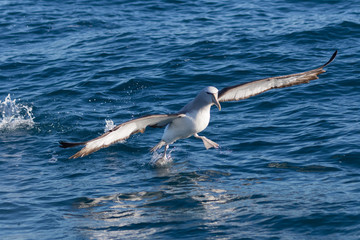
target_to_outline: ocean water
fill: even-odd
[[[94,1],[0,0],[0,239],[360,239],[360,4],[358,0],[304,0],[218,1],[148,0],[122,1],[100,0]],[[170,147],[171,161],[164,167],[155,167],[150,164],[154,157],[149,151],[161,138],[163,129],[149,129],[144,133],[80,159],[68,159],[77,149],[60,149],[57,141],[83,141],[96,137],[115,125],[143,115],[174,113],[193,98],[203,87],[211,85],[220,88],[268,77],[294,73],[312,69],[325,63],[337,48],[338,56],[319,79],[308,84],[270,91],[239,102],[224,103],[220,112],[213,106],[210,124],[202,134],[221,145],[220,149],[205,150],[200,140],[193,138],[178,141]]]

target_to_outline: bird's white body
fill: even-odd
[[[202,131],[208,126],[210,119],[210,110],[211,106],[210,104],[204,107],[198,111],[193,111],[186,113],[185,117],[178,118],[171,122],[165,129],[163,134],[162,139],[166,144],[171,144],[180,139],[184,139],[193,136],[193,135]]]
[[[172,143],[179,139],[182,139],[190,137],[204,130],[208,126],[210,119],[210,112],[211,106],[215,103],[219,106],[218,102],[216,103],[217,99],[218,89],[210,86],[205,88],[197,95],[195,99],[190,102],[181,109],[179,113],[185,114],[185,116],[181,118],[178,118],[171,122],[166,128],[163,135],[162,139],[167,145]]]
[[[204,145],[207,149],[212,147],[217,148],[219,145],[203,136],[199,136],[198,133],[204,130],[208,125],[210,121],[210,110],[212,105],[216,104],[220,110],[221,107],[218,101],[218,89],[214,87],[210,86],[205,88],[198,94],[196,98],[189,103],[180,110],[179,114],[183,114],[183,116],[174,120],[166,126],[162,139],[151,151],[155,151],[165,145],[164,157],[166,157],[166,151],[169,145],[180,139],[190,138],[188,137],[194,136],[203,140]]]

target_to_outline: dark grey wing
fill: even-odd
[[[315,69],[308,71],[294,74],[268,78],[254,81],[246,83],[233,86],[227,87],[219,91],[218,96],[219,102],[234,101],[245,99],[275,88],[282,88],[300,84],[307,83],[312,80],[318,79],[318,75],[325,72],[323,68],[332,62],[336,58],[337,51],[335,51],[329,61],[325,64]]]
[[[74,158],[83,157],[97,151],[102,148],[105,148],[117,142],[124,140],[128,138],[132,135],[141,132],[143,133],[148,126],[153,127],[164,127],[175,119],[184,116],[184,114],[173,114],[169,115],[163,114],[165,115],[151,115],[128,121],[117,126],[111,130],[96,138],[85,142],[72,143],[66,142],[61,141],[59,146],[64,148],[73,147],[81,145],[86,145],[81,150],[69,158]]]

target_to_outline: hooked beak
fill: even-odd
[[[217,94],[215,95],[214,93],[212,96],[212,100],[214,104],[218,107],[219,111],[221,111],[221,106],[218,100]]]

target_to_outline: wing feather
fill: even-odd
[[[219,91],[218,96],[219,102],[234,101],[245,99],[275,88],[282,88],[300,84],[307,83],[312,80],[318,79],[318,75],[325,72],[323,68],[332,62],[336,56],[337,51],[335,51],[329,61],[325,64],[315,69],[305,72],[287,75],[276,77],[271,77],[233,86],[227,87]]]
[[[86,145],[78,152],[69,158],[71,159],[86,156],[94,152],[107,147],[113,144],[124,140],[128,138],[132,135],[140,132],[143,133],[148,126],[153,127],[164,127],[175,119],[184,116],[184,114],[174,114],[168,115],[164,114],[162,115],[150,115],[135,119],[129,121],[116,126],[116,127],[100,136],[91,140],[84,142],[74,143],[64,142],[60,141],[60,147],[66,148],[73,147],[81,145]]]

